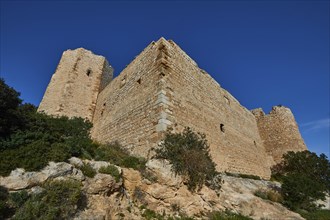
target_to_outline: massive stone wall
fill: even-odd
[[[116,78],[99,94],[95,113],[93,123],[92,137],[101,142],[107,142],[118,141],[130,151],[134,154],[148,157],[150,149],[159,141],[161,135],[157,131],[163,126],[162,122],[161,107],[162,104],[161,75],[159,71],[159,46],[161,42],[153,42],[142,51],[121,73],[117,78]]]
[[[51,79],[43,98],[39,106],[38,111],[42,111],[48,114],[57,116],[64,115],[71,117],[81,117],[86,118],[92,121],[94,113],[97,97],[100,91],[111,81],[113,76],[112,74],[113,70],[104,57],[95,55],[90,51],[81,48],[74,50],[68,50],[64,52],[57,68]]]
[[[306,146],[302,138],[300,133],[296,122],[292,113],[290,109],[283,106],[274,106],[268,115],[265,114],[262,109],[256,109],[252,111],[256,118],[258,123],[259,132],[261,137],[263,141],[263,144],[268,154],[271,155],[276,163],[280,162],[282,158],[282,155],[288,151],[300,151],[307,150]]]
[[[112,69],[104,58],[93,54],[89,51],[83,49],[71,50],[64,52],[58,68],[53,76],[42,101],[39,107],[39,111],[44,111],[48,114],[85,117],[93,122],[92,138],[103,143],[118,141],[133,154],[149,158],[152,154],[151,149],[160,142],[168,128],[172,128],[176,132],[180,132],[186,127],[191,127],[194,131],[205,133],[210,146],[210,153],[217,166],[217,171],[223,171],[256,175],[266,178],[270,178],[270,166],[279,161],[283,153],[289,150],[297,151],[306,149],[293,116],[289,109],[281,107],[275,107],[269,115],[265,115],[261,109],[251,112],[244,107],[228,92],[224,89],[208,74],[197,66],[195,62],[173,42],[162,39],[147,46],[116,78],[112,80]]]
[[[163,51],[166,66],[164,74],[164,83],[163,88],[169,103],[166,107],[168,114],[167,119],[175,131],[181,131],[184,127],[188,126],[199,132],[205,133],[211,149],[211,156],[216,163],[218,171],[223,171],[243,173],[257,175],[267,178],[270,176],[269,161],[270,157],[266,153],[259,135],[256,119],[252,113],[241,105],[238,101],[225,90],[208,74],[199,68],[195,62],[189,57],[173,42],[170,41],[165,44]]]

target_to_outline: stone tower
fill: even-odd
[[[180,132],[186,127],[191,127],[194,131],[204,133],[210,146],[210,153],[219,171],[257,175],[266,179],[270,177],[270,166],[279,161],[283,153],[291,150],[296,151],[306,149],[291,111],[287,108],[281,107],[275,107],[269,115],[265,115],[261,109],[251,112],[239,103],[229,92],[224,89],[207,73],[203,70],[173,41],[161,38],[156,42],[152,42],[112,81],[112,71],[104,57],[97,56],[83,49],[65,52],[41,102],[39,110],[54,115],[78,116],[88,118],[93,124],[91,135],[94,140],[103,143],[117,141],[133,154],[149,158],[153,153],[153,148],[158,146],[168,128],[172,128],[174,132]]]
[[[113,77],[113,70],[104,57],[96,55],[89,51],[82,48],[79,48],[75,50],[68,50],[64,52],[57,68],[53,75],[38,109],[39,112],[44,112],[50,115],[54,115],[59,116],[64,115],[70,117],[81,117],[92,121],[96,104],[97,96],[109,83]]]
[[[282,106],[274,106],[269,114],[265,114],[262,109],[256,109],[252,111],[256,118],[259,130],[260,135],[263,141],[263,144],[268,154],[271,155],[275,163],[280,162],[283,154],[290,150],[291,151],[300,151],[307,150],[306,146],[303,140],[299,131],[298,126],[290,109],[286,107]]]

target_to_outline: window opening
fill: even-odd
[[[89,68],[86,73],[87,76],[90,76],[92,72],[91,68],[90,70]]]
[[[221,132],[225,133],[223,132],[225,132],[224,124],[220,124],[220,128]]]

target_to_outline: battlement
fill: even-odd
[[[157,146],[164,136],[164,132],[170,127],[175,132],[180,132],[186,127],[191,127],[194,131],[205,133],[210,147],[210,153],[217,166],[217,171],[223,171],[256,175],[266,178],[270,178],[270,166],[279,161],[283,153],[290,150],[305,150],[306,147],[301,137],[296,123],[290,109],[283,107],[276,107],[267,115],[260,109],[249,111],[206,72],[198,67],[197,63],[192,59],[176,44],[171,40],[160,38],[157,42],[151,42],[113,81],[112,74],[113,70],[104,57],[95,55],[90,51],[81,48],[64,52],[58,67],[53,76],[38,110],[53,115],[79,116],[89,119],[93,124],[91,135],[94,140],[104,143],[118,141],[133,154],[145,157],[151,157],[153,153],[152,149]]]

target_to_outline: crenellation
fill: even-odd
[[[267,115],[260,109],[250,111],[240,104],[238,100],[227,91],[206,72],[198,67],[197,63],[190,58],[179,46],[172,41],[161,38],[156,42],[152,42],[113,80],[113,69],[104,57],[98,56],[84,49],[69,50],[63,53],[62,58],[53,76],[42,101],[39,107],[39,111],[44,111],[48,114],[57,115],[78,116],[88,118],[93,124],[91,135],[94,140],[104,143],[118,141],[133,154],[149,158],[154,153],[151,149],[157,146],[164,136],[164,132],[171,128],[175,132],[180,132],[186,127],[191,127],[194,131],[205,133],[210,147],[210,153],[217,166],[217,171],[224,171],[257,175],[267,179],[270,175],[270,166],[279,160],[283,153],[289,150],[302,150],[306,149],[293,116],[289,109],[281,107],[276,107]]]

